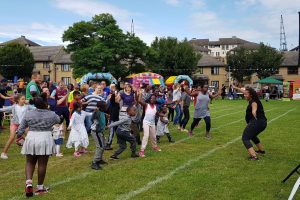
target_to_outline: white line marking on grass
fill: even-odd
[[[235,106],[230,107],[229,108],[227,107],[223,107],[227,109],[220,108],[210,109],[211,110],[215,110],[215,109],[217,110],[212,112],[214,113],[223,112],[224,111],[228,111],[229,109],[229,111],[233,109],[234,109],[234,110],[238,108],[242,108],[242,106],[237,106],[239,107]]]
[[[56,182],[50,185],[50,188],[56,187],[60,185],[82,179],[95,172],[93,171],[87,171],[89,172],[85,172],[77,176],[69,177],[64,180]],[[219,146],[221,147],[216,147],[216,148],[209,151],[194,159],[193,160],[197,159],[199,160],[208,156],[218,150],[222,148],[226,148],[223,146]],[[143,191],[137,190],[141,192],[138,193],[134,192],[136,193],[134,195],[129,197],[130,198],[135,196],[143,192],[148,190],[154,186],[158,183],[157,181],[148,187],[145,191],[145,188]],[[170,146],[183,142],[183,141],[191,139],[193,137],[186,137],[174,143],[168,145],[166,146]],[[190,164],[183,164],[187,166],[184,167],[180,166],[178,168],[174,169],[178,171],[190,165],[195,161],[190,160],[190,161],[186,162]],[[24,198],[24,195],[18,195],[13,197],[9,200],[16,200]],[[235,142],[235,140],[239,140],[241,138],[240,136],[231,141],[226,143],[225,145],[227,145],[226,147],[231,144]],[[167,175],[160,181],[161,182],[170,178],[177,172],[172,172],[168,174],[171,177],[166,178]],[[288,113],[279,116],[273,119],[268,123],[270,123],[294,110],[296,109],[294,109],[287,112]],[[215,129],[219,129],[220,127],[224,127],[232,124],[234,123],[230,123],[225,125],[215,128]],[[272,109],[265,111],[268,112],[278,108],[274,108]],[[112,166],[120,164],[121,163],[116,163],[116,164],[109,165]],[[234,121],[235,124],[240,121],[242,120],[236,120],[238,121]],[[120,195],[120,197],[117,199],[121,199],[121,197]],[[127,198],[123,198],[122,196],[123,200]],[[147,186],[149,183],[146,185]]]
[[[228,142],[224,145],[219,147],[213,148],[215,149],[210,150],[203,154],[195,158],[188,161],[184,164],[176,168],[166,175],[161,177],[156,178],[154,181],[149,182],[143,187],[137,190],[132,191],[124,195],[121,195],[115,199],[119,200],[127,200],[141,193],[145,192],[153,187],[159,183],[160,183],[171,178],[171,177],[179,171],[184,169],[188,167],[199,160],[207,157],[214,153],[216,151],[220,149],[226,148],[231,144],[235,143],[236,141],[240,140],[241,137],[238,137]]]
[[[239,120],[238,120],[228,123],[224,125],[219,126],[219,127],[213,128],[210,130],[216,130],[221,128],[224,127],[234,124],[243,120],[245,119],[241,119]],[[8,176],[12,174],[15,174],[24,172],[24,169],[22,169],[20,170],[8,172],[4,174],[2,174],[3,178],[5,176]],[[194,137],[186,137],[184,138],[179,140],[174,143],[169,144],[168,146],[172,146],[185,141],[190,139]],[[60,164],[61,160],[60,161],[56,161],[55,164],[47,166],[49,167],[47,168],[51,167],[51,168],[59,164]],[[276,109],[278,108],[275,108],[271,109],[264,111],[267,112],[271,111],[275,109]],[[169,129],[170,130],[175,130],[177,129],[176,126]],[[225,116],[232,114],[235,114],[233,113],[229,113],[231,114],[226,114]]]
[[[8,172],[4,174],[2,174],[2,177],[10,176],[12,174],[16,174],[23,173],[24,171],[24,169],[19,169],[21,170],[16,170]],[[240,112],[244,112],[243,111],[239,111],[237,112],[231,113],[215,117],[216,118],[212,118],[212,119],[216,119],[224,117],[230,115],[235,114]],[[229,108],[227,109],[223,109],[218,111],[214,111],[213,113],[222,112],[220,111],[230,110],[234,108],[238,108],[235,106],[231,106],[230,108],[226,107],[221,107],[224,108]],[[169,145],[172,145],[180,143],[186,140],[190,139],[190,137],[186,138],[184,138],[175,142],[176,143],[172,143]],[[54,163],[56,164],[52,164],[48,166],[48,168],[53,167],[59,164],[60,161],[56,162]],[[176,127],[176,126],[168,129],[171,131],[178,129]],[[227,124],[224,126],[226,126],[231,124]],[[237,106],[240,107],[242,106]],[[212,130],[214,129],[213,127]],[[241,121],[240,119],[239,121]],[[236,123],[235,121],[234,123]],[[16,153],[15,155],[17,155]]]
[[[210,119],[215,119],[222,118],[222,117],[231,115],[239,113],[244,112],[243,109],[242,111],[238,111],[236,112],[230,113],[223,115],[221,115]]]
[[[224,125],[218,126],[220,127],[213,128],[210,130],[217,130],[224,127],[237,123],[244,120],[245,119],[241,119],[239,120],[238,120],[228,123]],[[187,137],[179,140],[174,143],[169,144],[168,146],[172,146],[185,141],[190,139],[194,137],[195,136],[190,136],[192,137]],[[275,109],[276,109],[278,108],[275,108],[271,109],[264,111],[267,112],[271,111]]]
[[[293,109],[292,109],[277,117],[269,121],[268,124],[269,124],[274,121],[286,115],[291,112],[295,111],[297,109],[295,108]]]
[[[181,170],[182,170],[188,167],[201,159],[205,158],[209,156],[218,150],[227,148],[230,145],[240,140],[241,138],[241,136],[237,137],[232,140],[221,146],[220,146],[208,151],[205,153],[195,158],[188,161],[182,165],[176,168],[164,176],[158,177],[154,180],[149,182],[143,187],[137,190],[130,191],[129,193],[122,195],[121,195],[115,199],[117,200],[127,200],[137,195],[147,191],[158,184],[164,181],[169,179],[175,174]],[[291,109],[283,114],[269,121],[268,125],[269,124],[282,117],[295,110],[297,109]]]

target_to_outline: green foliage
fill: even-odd
[[[200,56],[195,53],[192,47],[187,40],[182,41],[178,41],[178,39],[169,37],[167,38],[155,38],[150,48],[147,52],[147,57],[146,64],[155,72],[157,72],[164,76],[178,75],[182,74],[191,75],[194,70],[196,69],[197,63],[200,58]]]
[[[116,20],[109,14],[101,14],[93,17],[93,20],[87,22],[83,21],[75,23],[64,32],[63,37],[63,41],[71,43],[67,46],[67,50],[72,53],[71,58],[73,62],[73,71],[75,77],[80,77],[88,72],[106,72],[110,71],[116,78],[125,76],[130,73],[134,73],[142,69],[143,71],[143,66],[139,64],[139,60],[144,59],[146,55],[147,47],[145,43],[137,37],[128,33],[124,34],[117,24]]]
[[[146,60],[148,49],[149,49],[145,43],[138,37],[137,37],[134,35],[127,33],[126,46],[126,51],[128,56],[127,60],[129,69],[129,73],[139,73],[145,71],[144,60]]]
[[[258,50],[253,52],[252,55],[252,65],[254,69],[257,69],[256,72],[259,79],[263,79],[267,77],[271,76],[277,73],[279,69],[279,67],[283,60],[283,55],[279,52],[274,49],[263,44],[261,44],[259,49]]]
[[[251,50],[243,48],[239,48],[228,53],[227,58],[228,66],[225,68],[228,72],[230,67],[231,76],[236,80],[241,83],[255,73],[257,73],[258,78],[261,79],[268,77],[277,73],[279,69],[279,67],[283,60],[282,54],[274,49],[261,43],[259,48],[255,50]]]
[[[253,73],[253,71],[251,69],[252,60],[251,51],[244,48],[240,48],[236,50],[228,53],[227,58],[227,62],[228,64],[226,68],[226,71],[230,71],[231,72],[231,76],[236,80],[241,83],[245,80],[244,79],[252,75]]]
[[[0,48],[0,73],[6,78],[11,80],[16,76],[25,78],[30,77],[32,71],[34,67],[34,59],[32,54],[28,48],[22,45],[14,43],[12,43]]]
[[[41,197],[33,197],[32,199],[51,200],[55,199],[64,200],[103,199],[108,200],[125,199],[129,196],[133,200],[145,199],[172,200],[278,200],[287,199],[298,176],[296,173],[283,185],[281,181],[287,174],[299,164],[300,153],[299,148],[300,134],[297,134],[299,130],[299,124],[294,122],[299,121],[300,109],[300,103],[295,101],[287,102],[278,101],[262,102],[269,122],[267,127],[259,137],[266,147],[267,155],[259,155],[260,161],[256,162],[248,161],[248,154],[240,138],[246,124],[244,120],[246,102],[241,100],[235,101],[215,100],[209,109],[213,116],[212,131],[213,137],[211,141],[204,140],[205,126],[202,120],[196,129],[194,137],[189,137],[181,132],[170,123],[169,128],[176,143],[170,145],[166,136],[162,137],[159,145],[163,152],[154,152],[149,144],[146,150],[146,158],[130,159],[131,152],[128,147],[120,156],[120,160],[116,161],[108,160],[113,152],[109,151],[104,152],[103,158],[109,165],[102,165],[103,170],[96,171],[91,169],[90,165],[96,148],[94,140],[90,137],[89,153],[81,156],[78,160],[73,157],[74,149],[68,149],[62,144],[61,151],[65,156],[61,158],[53,156],[49,159],[45,181],[45,185],[50,186],[51,191]],[[21,148],[12,144],[8,154],[9,159],[0,161],[1,174],[0,179],[0,199],[4,200],[11,199],[25,199],[24,190],[24,166],[26,162],[26,157],[20,154]],[[5,129],[0,136],[0,147],[4,146],[9,137],[9,130]],[[32,183],[37,184],[37,170],[35,170]],[[112,147],[118,149],[117,139],[115,136]],[[190,112],[192,117],[195,109],[191,104]],[[299,189],[294,199],[300,199]],[[290,110],[294,110],[286,115],[283,115]],[[107,135],[109,130],[105,130],[104,134]],[[190,118],[188,126],[193,122]],[[9,126],[9,122],[5,121],[5,125]],[[226,108],[226,113],[220,112]]]

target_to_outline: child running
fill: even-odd
[[[166,134],[170,143],[174,143],[175,142],[172,138],[172,136],[169,131],[168,126],[169,122],[168,117],[168,109],[167,105],[164,105],[159,113],[159,119],[157,123],[157,130],[156,135],[157,143],[160,143],[160,137],[161,137]]]
[[[131,134],[131,125],[132,121],[131,117],[135,116],[136,114],[136,108],[130,105],[127,109],[126,113],[122,114],[120,113],[119,121],[110,124],[107,128],[111,128],[117,126],[118,126],[116,134],[117,136],[117,140],[119,145],[119,149],[115,151],[115,153],[109,158],[113,160],[119,160],[118,156],[127,148],[126,142],[129,142],[131,146],[130,145],[131,151],[131,157],[134,158],[140,157],[136,154],[136,141],[135,137]]]
[[[145,149],[146,149],[149,137],[150,135],[150,138],[152,145],[153,150],[157,152],[160,152],[161,150],[157,145],[156,138],[156,134],[155,119],[157,111],[156,103],[156,99],[155,95],[152,95],[150,98],[150,103],[148,104],[143,100],[140,94],[139,95],[139,103],[143,106],[145,107],[145,114],[143,122],[143,126],[144,134],[142,141],[141,149],[139,153],[140,158],[141,157],[145,157]]]
[[[93,123],[91,127],[91,134],[95,142],[96,148],[94,158],[93,162],[92,160],[91,168],[95,170],[99,170],[102,169],[100,165],[106,164],[108,163],[103,160],[103,155],[105,147],[104,136],[103,134],[106,124],[105,112],[107,111],[107,105],[104,101],[101,101],[97,102],[97,108],[94,112],[92,116]]]
[[[25,95],[18,94],[14,99],[15,104],[12,106],[0,109],[0,112],[11,112],[13,117],[11,121],[10,128],[10,136],[1,154],[1,158],[4,159],[8,159],[8,155],[7,154],[10,147],[13,142],[16,135],[16,131],[21,123],[24,117],[26,112],[29,110],[33,110],[34,108],[34,106],[29,105],[25,105]]]
[[[89,141],[87,133],[84,122],[87,115],[92,115],[92,113],[88,113],[84,111],[82,111],[82,107],[81,104],[76,102],[75,104],[74,102],[74,108],[70,124],[68,128],[70,130],[71,130],[66,147],[68,148],[72,148],[73,144],[75,148],[74,156],[76,157],[80,157],[82,152],[83,153],[87,153],[87,148],[89,144]],[[80,149],[78,148],[81,147]]]

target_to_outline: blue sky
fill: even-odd
[[[180,39],[189,38],[208,38],[214,40],[223,37],[229,37],[236,36],[254,42],[263,42],[279,49],[280,14],[283,14],[287,38],[288,48],[295,47],[298,43],[298,11],[300,11],[300,0],[191,0],[84,0],[9,0],[0,2],[0,42],[6,41],[23,35],[32,40],[44,45],[54,45],[63,44],[61,40],[62,33],[75,22],[83,20],[90,20],[93,15],[101,13],[112,13],[117,20],[120,27],[125,31],[130,31],[131,19],[134,19],[136,34],[149,45],[156,35],[160,37],[169,36],[177,37]]]

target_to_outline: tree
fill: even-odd
[[[126,46],[127,46],[126,51],[128,55],[128,57],[127,61],[128,65],[129,73],[139,73],[145,71],[144,59],[145,61],[147,56],[148,46],[138,37],[137,37],[133,34],[127,33]]]
[[[163,76],[179,75],[182,74],[191,75],[196,68],[199,60],[200,56],[195,53],[192,46],[188,42],[187,40],[179,41],[175,38],[167,37],[169,38],[156,38],[151,45],[151,47],[147,52],[147,56],[146,63],[154,72],[158,72]]]
[[[279,52],[272,48],[263,44],[261,44],[258,50],[253,52],[252,55],[252,67],[257,70],[256,71],[258,78],[261,79],[271,76],[278,73],[279,67],[283,60],[283,54]]]
[[[253,72],[251,68],[252,62],[251,50],[248,50],[244,48],[238,48],[232,51],[227,54],[227,64],[226,71],[231,73],[231,76],[240,83],[242,83],[246,77],[252,76]]]
[[[110,71],[117,78],[126,76],[129,72],[134,72],[137,67],[136,63],[146,55],[147,46],[136,36],[128,34],[124,34],[117,24],[116,20],[109,14],[101,14],[93,17],[91,21],[83,21],[75,23],[64,32],[63,37],[63,42],[68,42],[67,51],[72,52],[71,58],[73,62],[72,68],[74,77],[80,77],[89,72],[106,72]]]
[[[237,48],[233,50],[227,54],[227,58],[228,66],[226,67],[226,71],[231,72],[231,76],[239,82],[242,83],[246,79],[250,79],[248,78],[256,72],[259,79],[265,78],[275,74],[278,72],[279,67],[283,60],[283,55],[272,48],[261,43],[258,49],[251,50],[243,48]]]
[[[31,76],[32,71],[34,67],[34,59],[32,54],[28,48],[22,45],[16,43],[12,43],[10,44],[3,46],[5,47],[0,48],[0,72],[2,75],[8,79],[12,80],[15,76],[22,77],[26,78]]]

